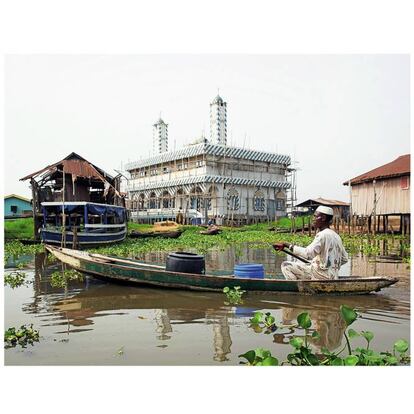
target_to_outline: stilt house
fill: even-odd
[[[38,237],[38,231],[42,217],[41,210],[41,202],[56,202],[81,201],[115,205],[125,207],[125,201],[124,197],[120,192],[120,176],[113,177],[100,168],[85,159],[77,154],[73,152],[61,160],[40,170],[30,174],[20,179],[21,181],[30,180],[32,192],[32,197],[35,237]]]
[[[352,202],[351,207],[352,214],[362,217],[367,217],[370,229],[373,226],[374,231],[382,230],[386,232],[391,230],[403,233],[409,233],[410,221],[410,154],[406,154],[401,156],[389,163],[376,168],[351,179],[342,184],[351,186],[351,198]]]

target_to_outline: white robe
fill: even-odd
[[[306,259],[312,260],[310,264],[295,262],[282,262],[282,272],[286,278],[291,280],[306,279],[337,279],[339,270],[342,265],[348,261],[348,256],[343,246],[340,236],[333,230],[328,228],[318,232],[311,244],[305,248],[298,246],[294,246],[293,253]]]

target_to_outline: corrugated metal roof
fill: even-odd
[[[113,177],[105,172],[105,171],[94,165],[82,157],[77,154],[73,152],[62,160],[48,166],[40,170],[26,176],[20,179],[20,182],[36,176],[47,171],[51,171],[56,170],[56,167],[63,165],[65,168],[65,173],[72,174],[79,176],[90,178],[96,178],[103,181],[108,180],[113,180]]]
[[[321,198],[316,198],[314,199],[309,199],[301,203],[296,205],[296,207],[305,207],[313,205],[317,205],[336,206],[349,206],[349,203],[344,202],[337,200],[333,200]]]
[[[385,178],[406,175],[410,174],[410,154],[406,154],[399,157],[393,161],[387,164],[383,165],[365,173],[351,179],[351,185],[372,181],[375,179]],[[342,184],[347,185],[350,183],[347,181]]]
[[[238,178],[219,176],[203,175],[205,176],[195,176],[178,179],[175,180],[163,181],[136,186],[130,186],[128,191],[143,191],[153,189],[163,188],[184,186],[186,185],[202,183],[244,185],[263,187],[286,189],[291,185],[287,182],[263,180],[258,180]]]
[[[76,159],[69,160],[63,160],[62,162],[63,168],[66,174],[72,174],[78,177],[94,178],[97,179],[102,180],[102,177],[92,165],[84,161]]]
[[[163,153],[150,158],[129,163],[125,167],[127,171],[152,165],[164,163],[172,161],[204,154],[222,157],[236,158],[267,162],[286,165],[290,165],[291,161],[290,156],[260,151],[251,150],[208,143],[201,143],[188,146],[175,151]]]

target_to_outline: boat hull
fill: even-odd
[[[81,246],[99,245],[106,244],[110,244],[120,242],[126,238],[127,230],[125,229],[121,231],[113,233],[105,232],[100,233],[96,232],[81,232],[77,233],[77,244]],[[60,245],[62,241],[62,233],[57,231],[53,231],[41,229],[41,239],[43,243],[48,244],[54,244]],[[66,246],[72,246],[73,242],[73,232],[66,232]]]
[[[191,290],[212,291],[222,291],[224,287],[233,288],[237,286],[249,292],[280,292],[304,294],[364,294],[376,291],[396,283],[399,279],[383,277],[361,278],[350,277],[343,280],[319,280],[295,281],[276,279],[258,279],[238,278],[234,276],[223,276],[190,274],[166,271],[164,267],[151,265],[128,259],[120,259],[108,256],[96,255],[74,250],[57,248],[50,246],[46,246],[47,250],[63,262],[78,270],[92,275],[105,281],[142,285]]]

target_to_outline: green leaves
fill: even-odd
[[[360,334],[354,330],[353,329],[349,329],[348,332],[349,338],[352,339],[356,337],[360,336]]]
[[[8,285],[9,286],[13,289],[27,284],[26,279],[27,276],[25,272],[18,271],[14,271],[4,275],[4,286]]]
[[[270,356],[266,358],[265,358],[262,363],[262,366],[278,366],[279,364],[279,362],[277,358]]]
[[[253,324],[257,324],[261,322],[263,317],[263,313],[258,311],[256,311],[253,316],[254,317],[250,319],[250,322]]]
[[[226,286],[226,287],[223,288],[223,293],[225,293],[226,297],[229,302],[229,304],[239,304],[243,303],[241,299],[242,299],[242,295],[246,292],[245,291],[240,289],[240,286],[235,286],[233,289]]]
[[[289,342],[294,348],[298,348],[297,349],[302,347],[304,342],[302,338],[297,337],[293,337]]]
[[[6,330],[4,336],[5,348],[15,347],[16,345],[20,345],[24,348],[29,344],[33,345],[34,343],[39,341],[39,331],[33,329],[33,324],[29,325],[22,325],[19,330],[14,327],[10,328]]]
[[[83,274],[73,269],[68,269],[70,270],[57,271],[53,272],[50,277],[50,283],[52,287],[59,288],[63,288],[67,286],[69,281],[75,281],[82,282],[83,280]]]
[[[281,363],[296,366],[314,366],[318,365],[337,366],[378,366],[403,365],[410,362],[410,357],[405,354],[409,348],[409,343],[405,340],[401,339],[394,344],[394,355],[387,351],[383,352],[376,352],[369,348],[370,343],[374,338],[373,332],[369,331],[364,331],[358,332],[353,329],[349,329],[344,334],[349,355],[342,358],[341,355],[344,350],[336,351],[331,351],[322,346],[320,352],[314,351],[311,344],[308,341],[308,337],[318,341],[321,337],[319,333],[315,331],[308,335],[308,330],[311,326],[311,319],[308,312],[302,312],[297,318],[298,325],[282,325],[277,329],[291,328],[300,328],[305,329],[305,335],[290,337],[289,343],[294,349],[286,356],[286,360]],[[279,365],[277,358],[272,357],[269,350],[261,348],[257,348],[238,356],[247,359],[247,364],[260,366],[271,365]],[[254,317],[250,319],[251,325],[256,332],[263,332],[264,327],[270,325],[264,333],[271,333],[273,328],[276,330],[275,318],[268,312],[264,313],[259,311],[254,313]],[[348,326],[354,322],[359,315],[354,310],[344,305],[340,306],[342,316]],[[368,343],[367,347],[358,347],[352,350],[349,340],[358,337],[363,337]],[[395,352],[399,352],[399,356],[395,356]]]
[[[265,321],[264,322],[267,327],[269,327],[273,325],[275,321],[275,319],[270,313],[266,313]]]
[[[403,353],[407,352],[409,345],[407,341],[402,339],[400,339],[394,343],[394,350],[395,350],[400,353]]]
[[[245,353],[240,355],[239,354],[239,358],[245,358],[251,366],[252,365],[255,360],[256,354],[254,350],[250,350]]]
[[[270,351],[262,348],[257,348],[256,350],[255,348],[255,353],[256,357],[257,357],[263,360],[264,359],[271,355]]]
[[[343,361],[345,366],[353,366],[357,365],[357,364],[359,360],[358,356],[354,355],[348,355]]]
[[[310,318],[309,313],[305,312],[298,315],[297,320],[298,323],[300,327],[304,329],[308,329],[310,328],[312,323]]]
[[[321,337],[319,333],[320,332],[314,331],[311,336],[314,340],[320,340]]]
[[[374,335],[372,332],[368,331],[361,331],[361,336],[362,336],[367,340],[368,346],[372,339],[373,339]]]
[[[345,305],[341,305],[340,308],[341,315],[345,322],[346,322],[347,326],[351,325],[357,318],[358,316],[354,309],[350,308]]]
[[[330,365],[335,366],[340,366],[344,365],[344,360],[339,357],[335,357],[337,358],[332,359]]]
[[[249,365],[258,366],[275,366],[279,365],[278,359],[272,356],[270,351],[262,348],[256,348],[258,349],[248,351],[244,354],[238,356],[241,358],[245,358],[248,362]]]

